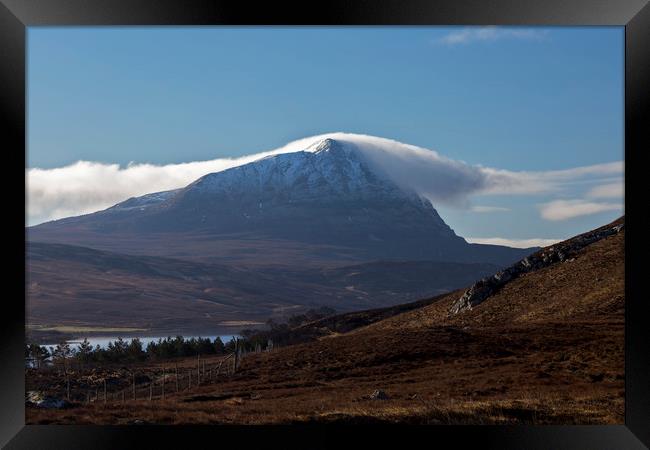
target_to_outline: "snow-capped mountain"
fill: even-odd
[[[187,189],[212,194],[227,194],[242,193],[255,196],[285,196],[281,200],[318,200],[325,196],[344,201],[382,197],[404,198],[406,193],[397,188],[392,182],[373,173],[364,163],[362,155],[354,147],[328,138],[314,145],[315,151],[310,148],[304,151],[268,156],[257,161],[222,172],[206,175],[190,185]]]
[[[399,186],[368,160],[368,154],[352,142],[327,138],[298,151],[271,155],[243,165],[203,176],[184,188],[132,198],[100,212],[46,223],[29,229],[29,239],[34,240],[76,244],[108,250],[148,253],[154,248],[158,254],[237,259],[237,254],[274,260],[274,254],[285,263],[292,259],[284,250],[291,249],[291,254],[305,252],[324,260],[339,259],[361,261],[384,259],[480,262],[507,264],[531,252],[527,250],[469,244],[444,223],[430,201],[407,188]],[[182,242],[191,242],[192,251],[180,249]]]

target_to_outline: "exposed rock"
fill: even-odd
[[[510,281],[526,273],[538,270],[560,262],[566,262],[573,261],[578,252],[587,246],[602,239],[620,232],[624,227],[624,219],[620,219],[614,223],[575,237],[575,238],[542,249],[507,268],[489,277],[483,278],[470,287],[450,308],[449,313],[454,314],[471,309],[480,304],[496,292],[504,285]]]
[[[387,400],[390,398],[389,397],[384,391],[380,390],[375,390],[371,395],[370,393],[369,399],[374,400]]]
[[[43,393],[36,391],[28,391],[26,397],[26,404],[28,405],[35,406],[40,408],[53,409],[62,409],[67,407],[71,405],[68,401],[49,396],[45,396]]]
[[[224,402],[225,403],[229,405],[241,405],[244,403],[244,399],[240,397],[234,397],[229,399]]]

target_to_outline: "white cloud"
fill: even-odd
[[[80,161],[65,167],[50,169],[29,168],[26,174],[28,224],[33,225],[41,222],[101,210],[133,196],[183,187],[204,175],[248,163],[266,156],[305,150],[314,151],[310,146],[328,137],[353,145],[364,155],[369,165],[399,185],[414,190],[437,204],[466,205],[468,197],[474,194],[497,194],[522,195],[562,191],[562,184],[584,179],[597,180],[603,177],[623,176],[623,161],[557,171],[537,172],[518,172],[471,165],[445,157],[435,151],[378,137],[343,133],[330,133],[294,141],[280,148],[238,158],[224,158],[178,164],[158,165],[132,163],[125,167],[114,164]]]
[[[547,31],[543,30],[528,28],[524,29],[520,28],[502,27],[493,26],[481,27],[475,26],[453,31],[436,40],[437,43],[448,45],[466,44],[476,42],[495,41],[505,39],[530,40],[541,40],[546,39]]]
[[[624,196],[624,184],[621,179],[621,182],[617,183],[613,183],[597,186],[591,189],[586,195],[591,198],[613,198],[622,199]]]
[[[179,164],[160,165],[144,164],[130,164],[124,168],[114,164],[80,161],[64,167],[51,169],[32,168],[27,170],[26,185],[28,194],[27,205],[27,220],[29,225],[69,216],[89,213],[109,207],[128,198],[149,193],[173,189],[185,186],[203,175],[247,163],[266,155],[259,154],[245,157],[232,159],[228,158]]]
[[[486,187],[485,193],[496,194],[534,194],[547,192],[560,191],[563,186],[582,181],[594,182],[603,178],[609,178],[613,176],[622,177],[624,170],[624,161],[612,162],[561,170],[532,172],[528,171],[515,172],[490,168],[481,168],[489,177],[490,181]]]
[[[510,208],[493,206],[486,206],[476,205],[478,206],[474,206],[470,207],[470,211],[480,213],[484,213],[501,212],[510,211]]]
[[[552,221],[560,221],[582,216],[589,215],[601,212],[623,210],[623,203],[613,203],[595,202],[577,199],[571,200],[557,200],[542,204],[539,208],[542,218]]]
[[[471,238],[465,238],[467,242],[482,244],[501,245],[518,248],[541,247],[552,245],[563,240],[564,239],[527,238],[529,239],[513,239],[497,237],[485,238],[469,237]]]

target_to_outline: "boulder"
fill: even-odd
[[[41,408],[50,409],[62,409],[70,406],[69,402],[63,399],[59,399],[51,396],[47,396],[40,392],[36,391],[28,391],[26,397],[26,404],[29,405]]]
[[[374,400],[387,400],[390,398],[389,397],[384,391],[380,390],[375,390],[371,395],[370,393],[369,399]]]

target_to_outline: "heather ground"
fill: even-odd
[[[316,340],[282,348],[276,352],[247,355],[237,373],[220,381],[167,395],[167,399],[85,404],[81,402],[66,410],[27,409],[27,423],[84,423],[117,424],[145,423],[268,424],[320,422],[369,423],[412,423],[425,424],[456,423],[615,424],[624,421],[624,232],[587,246],[575,259],[527,274],[512,282],[473,310],[450,316],[447,311],[460,292],[442,296],[409,311],[383,315],[380,320],[340,333],[322,326]],[[369,399],[374,390],[384,391],[387,399]]]

